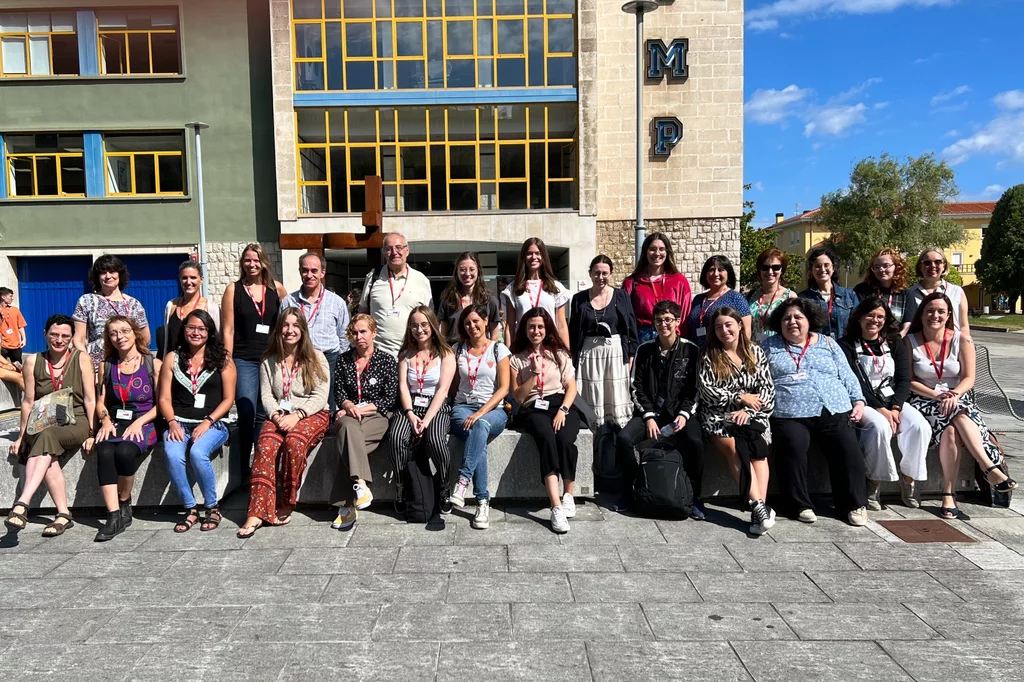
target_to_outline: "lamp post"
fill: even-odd
[[[197,176],[197,195],[199,207],[199,229],[200,233],[199,244],[199,260],[203,270],[202,297],[208,297],[207,274],[206,234],[205,227],[205,212],[203,188],[203,174],[201,140],[200,131],[209,128],[209,125],[198,121],[194,121],[186,124],[186,127],[192,129],[195,135],[195,149]]]
[[[636,16],[636,125],[637,129],[636,140],[636,217],[635,240],[635,260],[639,263],[641,256],[641,248],[646,236],[645,229],[643,207],[643,143],[644,139],[643,110],[644,55],[643,34],[644,14],[658,10],[659,4],[654,0],[631,0],[620,7],[622,11]]]

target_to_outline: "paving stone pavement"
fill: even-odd
[[[59,539],[43,540],[39,516],[23,534],[0,537],[0,681],[53,679],[118,681],[165,680],[634,680],[1024,680],[1024,508],[992,509],[964,502],[972,521],[954,524],[977,541],[969,544],[907,545],[873,521],[859,530],[825,514],[811,527],[782,518],[768,536],[747,536],[743,515],[727,506],[710,505],[709,521],[654,521],[616,514],[594,503],[583,504],[568,536],[556,536],[547,529],[543,509],[495,505],[489,531],[471,530],[469,509],[449,516],[442,531],[405,524],[383,509],[365,511],[352,532],[332,531],[326,510],[300,510],[289,527],[260,529],[251,540],[234,538],[245,501],[235,497],[220,530],[173,534],[173,513],[139,511],[134,527],[108,544],[91,542],[100,519],[79,514],[78,526]],[[894,505],[872,519],[932,518],[938,502],[927,500],[921,512]]]

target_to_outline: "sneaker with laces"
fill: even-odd
[[[568,493],[564,493],[561,500],[561,508],[566,518],[569,519],[576,517],[576,506],[574,496]]]
[[[405,491],[404,486],[398,485],[396,488],[396,496],[394,502],[394,508],[396,513],[402,515],[406,514],[406,508]]]
[[[568,521],[561,506],[551,507],[551,514],[550,521],[552,530],[556,533],[561,534],[567,533],[570,529]]]
[[[373,500],[373,495],[369,488],[358,483],[354,483],[353,488],[356,493],[355,509],[362,510],[368,508],[371,504]]]
[[[848,521],[850,525],[859,527],[867,525],[868,516],[866,507],[861,507],[848,513]]]
[[[483,499],[485,500],[477,500],[477,507],[471,525],[474,529],[485,529],[489,528],[489,500]]]
[[[776,524],[776,514],[774,510],[767,506],[763,500],[759,500],[755,502],[752,512],[752,521],[751,532],[758,535],[764,534]]]
[[[357,518],[357,510],[353,507],[346,505],[339,508],[338,513],[330,528],[344,531],[350,529],[355,525]]]
[[[440,494],[440,513],[444,515],[452,514],[453,506],[450,495],[447,489],[443,489]]]
[[[883,507],[880,501],[880,484],[878,484],[868,481],[867,486],[867,509],[874,511],[881,511]]]
[[[801,522],[811,524],[816,522],[817,518],[815,512],[811,509],[804,509],[799,512],[798,520]]]
[[[465,478],[461,477],[460,476],[450,497],[451,504],[461,509],[465,507],[465,494],[470,482]]]

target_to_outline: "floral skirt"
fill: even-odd
[[[958,409],[948,416],[943,416],[940,411],[940,402],[911,393],[909,401],[927,420],[932,429],[932,434],[929,447],[936,447],[944,430],[951,425],[953,418],[963,412],[970,421],[976,425],[981,435],[985,451],[992,463],[997,465],[1001,463],[1003,458],[999,448],[991,441],[988,428],[970,394],[966,394],[960,397],[958,403]]]

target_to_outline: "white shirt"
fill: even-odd
[[[368,310],[370,315],[375,319],[378,328],[375,343],[377,347],[397,358],[405,334],[409,316],[415,307],[422,305],[433,308],[430,283],[426,276],[408,266],[404,275],[394,278],[386,265],[367,276],[359,306],[361,310]],[[375,273],[377,278],[370,287]]]
[[[551,317],[553,321],[557,321],[555,314],[556,309],[564,307],[570,301],[571,293],[560,283],[556,281],[558,293],[554,295],[543,289],[541,280],[527,280],[527,290],[519,296],[514,295],[514,283],[510,284],[501,292],[504,299],[514,304],[516,312],[516,329],[512,330],[513,335],[526,312],[535,307],[543,308]]]

